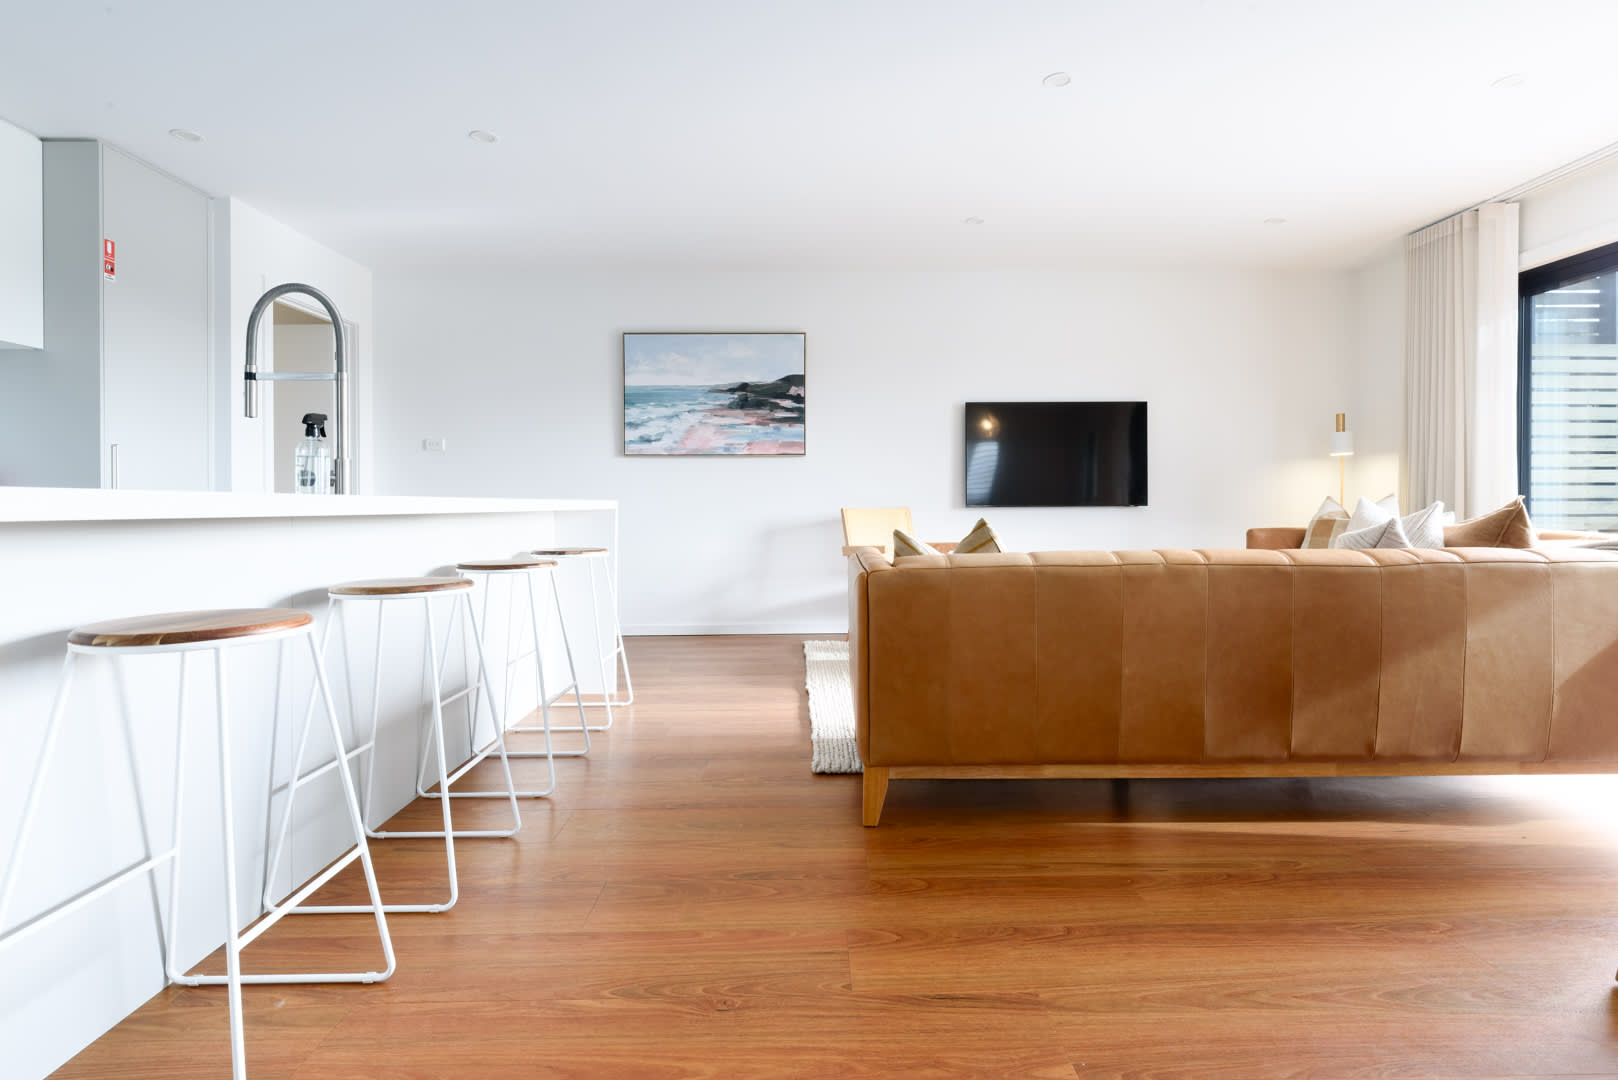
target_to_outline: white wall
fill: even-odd
[[[1403,468],[1404,426],[1404,257],[1402,243],[1351,275],[1352,356],[1349,361],[1349,426],[1354,435],[1356,453],[1347,463],[1347,497],[1351,502],[1360,494],[1374,500],[1394,491],[1406,505]]]
[[[1524,269],[1555,261],[1568,256],[1618,241],[1618,157],[1582,171],[1556,183],[1532,192],[1521,199],[1519,229]]]
[[[957,539],[977,517],[963,502],[961,411],[965,400],[1143,399],[1150,402],[1150,508],[991,511],[989,517],[1012,549],[1241,546],[1248,526],[1303,523],[1337,478],[1326,452],[1333,413],[1346,407],[1351,337],[1346,275],[1167,269],[1158,271],[992,272],[384,273],[377,278],[376,492],[619,498],[624,618],[630,632],[837,632],[846,622],[839,507],[909,504],[925,538]],[[800,459],[626,458],[621,451],[621,332],[628,330],[806,330],[809,454]],[[423,452],[428,437],[448,438],[447,453]]]
[[[371,271],[234,198],[219,201],[215,208],[216,266],[228,268],[228,280],[218,291],[224,310],[216,313],[217,325],[228,329],[228,338],[215,344],[223,369],[216,406],[220,415],[229,417],[228,461],[221,461],[218,475],[229,477],[229,489],[240,492],[274,491],[274,383],[263,384],[259,418],[245,418],[243,395],[247,322],[254,304],[267,289],[286,282],[300,282],[324,291],[355,330],[350,340],[351,456],[357,466],[353,492],[371,494],[370,429],[373,314]],[[260,332],[268,342],[270,315],[261,320]]]

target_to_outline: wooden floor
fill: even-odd
[[[530,802],[516,839],[462,842],[460,906],[445,914],[393,917],[399,973],[380,986],[247,987],[247,1047],[254,1080],[758,1077],[1576,1077],[1618,1076],[1618,795],[1610,778],[894,783],[880,829],[860,827],[858,777],[812,777],[800,638],[632,639],[637,701],[588,759],[562,762],[558,797]],[[169,988],[62,1069],[59,1078],[218,1078],[229,1074],[224,991]],[[247,952],[250,965],[377,953],[365,915],[290,919]],[[385,897],[430,898],[442,875],[442,850],[429,840],[378,843]],[[466,819],[499,820],[499,803],[461,803]],[[416,805],[400,816],[432,822],[437,807]]]

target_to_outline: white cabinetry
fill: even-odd
[[[208,201],[205,195],[107,146],[102,151],[104,236],[115,243],[116,279],[102,281],[102,436],[110,469],[111,446],[117,446],[119,488],[206,490],[209,485],[209,260]],[[102,487],[113,486],[111,476],[104,473]]]
[[[42,349],[44,342],[43,309],[43,185],[41,141],[29,133],[0,120],[0,348]]]
[[[109,146],[90,140],[44,140],[43,147],[44,202],[45,348],[37,353],[0,354],[0,485],[199,490],[210,488],[210,237],[208,196]],[[104,273],[103,244],[114,243],[115,272]]]

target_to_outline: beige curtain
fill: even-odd
[[[1516,454],[1518,207],[1516,203],[1492,203],[1450,218],[1406,237],[1406,505],[1419,508],[1439,498],[1462,519],[1497,508],[1518,493]]]

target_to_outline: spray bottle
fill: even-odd
[[[305,427],[304,437],[298,443],[295,452],[295,492],[301,494],[330,494],[332,490],[332,458],[325,439],[326,414],[308,413],[301,419]]]

